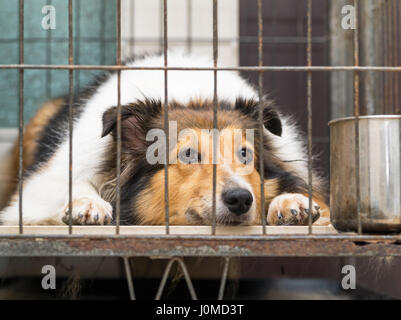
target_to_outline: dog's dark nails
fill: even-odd
[[[317,213],[313,218],[313,222],[312,220],[313,223],[319,219],[320,217],[320,213],[318,210]]]

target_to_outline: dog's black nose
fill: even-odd
[[[233,213],[237,215],[240,215],[247,212],[250,208],[252,204],[253,200],[252,194],[248,190],[240,188],[236,188],[234,189],[230,189],[226,191],[222,194],[223,201],[227,208]]]

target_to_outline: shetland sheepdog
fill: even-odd
[[[214,81],[213,70],[169,70],[167,78],[168,102],[165,106],[164,70],[121,70],[120,103],[121,109],[120,224],[161,225],[165,220],[165,161],[168,163],[168,190],[169,220],[171,225],[209,225],[215,218],[218,225],[259,225],[264,214],[269,225],[306,225],[311,214],[314,224],[325,225],[329,223],[329,208],[325,203],[324,180],[313,171],[313,205],[309,209],[307,159],[304,140],[293,121],[274,106],[273,102],[266,97],[261,102],[255,89],[234,71],[219,71],[217,77],[217,122],[214,123]],[[116,202],[117,113],[118,95],[116,73],[109,73],[93,87],[76,97],[73,107],[72,186],[72,222],[81,225],[102,225],[114,223]],[[68,98],[59,98],[44,104],[25,128],[23,143],[23,223],[27,225],[59,225],[69,222],[69,113]],[[0,214],[0,222],[5,225],[14,225],[19,223],[19,196],[17,188],[18,170],[18,145],[2,163],[13,178],[6,189],[10,196]],[[214,64],[208,59],[169,51],[169,65],[177,67],[210,67]],[[163,56],[148,56],[126,64],[135,67],[157,67],[163,65]],[[213,208],[213,165],[216,169],[215,208]],[[264,169],[264,199],[261,198],[261,161]],[[165,111],[168,107],[169,139],[165,135]],[[263,127],[258,124],[260,107],[263,115]],[[263,200],[265,211],[261,212]],[[262,138],[262,148],[258,148]]]

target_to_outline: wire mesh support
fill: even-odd
[[[131,268],[130,262],[130,258],[128,257],[123,257],[124,263],[125,271],[128,287],[129,290],[130,300],[136,300],[136,299],[133,282]]]
[[[173,264],[176,262],[180,265],[181,268],[189,290],[192,300],[198,300],[187,268],[184,262],[181,258],[172,258],[168,263],[165,270],[160,284],[157,292],[155,300],[160,300],[162,296],[167,280],[171,270]]]
[[[230,259],[229,257],[225,257],[225,262],[223,267],[223,271],[220,283],[220,286],[218,296],[218,300],[223,300],[226,286],[228,274],[229,269]]]

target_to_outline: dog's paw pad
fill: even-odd
[[[301,194],[291,194],[283,194],[278,196],[273,199],[269,206],[267,217],[267,223],[270,225],[308,225],[309,217],[312,213],[312,222],[315,222],[320,216],[320,207],[314,202],[312,202],[312,208],[313,209],[309,210],[309,198]]]
[[[112,223],[112,206],[107,202],[100,198],[96,198],[83,197],[72,200],[72,224],[77,225],[106,225]],[[69,205],[67,204],[64,210],[64,215],[62,220],[65,224],[69,224]]]

